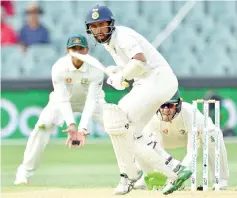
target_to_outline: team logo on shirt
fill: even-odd
[[[72,82],[72,78],[67,78],[64,80],[68,83],[71,83]]]
[[[168,134],[168,129],[164,129],[163,132],[163,133]]]
[[[81,84],[85,85],[89,84],[89,82],[88,78],[82,78],[81,80]]]
[[[99,13],[96,11],[95,10],[92,14],[92,19],[98,19],[99,17]]]

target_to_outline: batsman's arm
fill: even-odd
[[[52,71],[52,81],[54,90],[59,108],[64,119],[67,125],[68,126],[72,124],[75,124],[75,122],[71,105],[69,99],[69,93],[66,87],[64,76],[64,72],[61,68],[56,65],[54,65]]]
[[[86,100],[85,105],[83,110],[81,119],[78,129],[80,132],[80,129],[88,129],[88,124],[90,120],[91,120],[96,107],[96,104],[99,103],[101,93],[103,84],[103,80],[104,76],[102,72],[98,72],[98,74],[92,82],[90,83]],[[87,130],[88,134],[90,133]]]
[[[122,34],[118,37],[119,41],[118,42],[120,47],[126,55],[126,56],[130,58],[130,61],[126,64],[122,70],[122,74],[125,80],[131,80],[142,75],[146,72],[147,72],[147,68],[145,67],[146,61],[147,61],[143,51],[140,45],[136,39],[136,38],[130,35]]]
[[[134,36],[125,34],[120,34],[118,37],[118,42],[119,46],[123,51],[126,55],[127,56],[131,59],[136,59],[141,61],[146,62],[146,57],[145,59],[144,53],[139,43]]]

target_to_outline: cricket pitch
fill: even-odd
[[[101,188],[79,189],[66,189],[54,188],[56,189],[36,190],[24,192],[12,192],[4,193],[2,194],[4,198],[76,198],[80,197],[87,198],[105,198],[118,197],[118,195],[113,195],[113,189],[111,188]],[[233,190],[219,191],[220,192],[214,191],[201,192],[181,191],[177,191],[169,195],[163,195],[160,191],[156,191],[133,190],[133,191],[126,195],[126,197],[131,198],[142,198],[147,197],[151,198],[164,197],[168,196],[174,198],[191,198],[195,197],[200,198],[223,198],[228,196],[228,198],[236,198],[237,196],[237,191]]]

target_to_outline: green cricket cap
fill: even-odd
[[[86,38],[85,36],[78,34],[74,34],[76,35],[72,35],[71,38],[70,36],[67,42],[67,48],[72,48],[70,47],[78,46],[86,48],[88,47],[88,43]]]
[[[167,102],[165,103],[177,103],[180,99],[180,93],[178,89],[177,91],[173,97]]]

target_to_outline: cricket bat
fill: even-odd
[[[100,70],[107,75],[109,75],[106,71],[106,67],[95,58],[89,55],[90,54],[85,55],[81,54],[71,51],[69,51],[69,53],[70,55],[83,61],[84,62],[86,62],[91,65]],[[129,87],[129,83],[125,81],[124,82],[123,80],[122,85],[127,88]]]

